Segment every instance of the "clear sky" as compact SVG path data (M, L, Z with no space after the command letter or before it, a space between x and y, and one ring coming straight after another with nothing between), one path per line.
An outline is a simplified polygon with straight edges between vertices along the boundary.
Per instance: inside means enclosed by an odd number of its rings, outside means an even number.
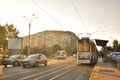
M19 36L23 36L28 35L28 21L22 16L25 16L29 19L27 20L31 20L32 13L33 15L34 13L36 17L39 17L37 19L35 18L32 19L31 32L31 34L39 32L46 30L60 30L71 31L77 34L77 35L83 33L90 33L91 35L90 37L93 39L100 39L111 40L116 39L120 40L120 0L0 0L0 24L4 25L6 23L12 23L18 29L20 33Z

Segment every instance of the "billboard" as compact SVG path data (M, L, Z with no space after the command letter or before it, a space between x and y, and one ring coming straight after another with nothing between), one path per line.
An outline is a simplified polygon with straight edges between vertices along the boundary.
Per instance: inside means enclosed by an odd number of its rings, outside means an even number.
M22 38L9 38L8 43L8 49L22 49Z

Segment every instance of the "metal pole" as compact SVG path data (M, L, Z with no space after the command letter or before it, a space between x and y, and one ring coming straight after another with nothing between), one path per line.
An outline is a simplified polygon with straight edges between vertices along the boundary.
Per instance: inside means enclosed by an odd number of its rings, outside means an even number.
M30 36L31 24L33 20L34 19L39 17L35 17L35 14L34 14L32 15L30 21L26 16L22 16L29 22L29 30L28 43L28 55L30 55L30 46L31 48L30 41L31 43L30 39Z
M28 49L28 55L30 55L30 35L31 25L31 21L29 24L29 38Z
M119 71L120 69L120 59L118 57L118 62L117 63Z

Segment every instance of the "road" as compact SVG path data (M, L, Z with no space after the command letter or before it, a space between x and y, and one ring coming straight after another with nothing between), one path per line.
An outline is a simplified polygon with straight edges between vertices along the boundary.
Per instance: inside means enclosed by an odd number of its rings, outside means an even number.
M39 65L39 67L26 68L22 68L22 66L16 67L12 67L14 66L8 67L3 69L3 73L1 74L0 75L0 80L83 80L83 78L86 78L86 80L88 79L90 72L91 71L93 67L88 66L90 65L83 64L77 65L76 58L72 57L68 57L66 60L62 60L50 59L48 60L48 64L47 66L41 65Z

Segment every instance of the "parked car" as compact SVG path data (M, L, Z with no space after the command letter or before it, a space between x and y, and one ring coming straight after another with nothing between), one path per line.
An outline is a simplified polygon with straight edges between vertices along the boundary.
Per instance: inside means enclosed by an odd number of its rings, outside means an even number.
M77 54L73 54L73 57L77 58Z
M26 56L21 54L16 54L18 55L13 55L9 57L9 58L2 61L2 66L3 64L6 68L7 66L8 65L12 65L16 66L21 65L22 61L22 60L26 58Z
M0 65L2 65L2 61L8 58L8 55L2 54L0 54Z
M118 55L117 57L117 61L119 59L120 61L120 55Z
M26 59L23 60L22 65L23 63L23 68L28 67L39 66L39 64L44 64L46 67L47 63L47 57L43 54L39 53L41 54L33 54L29 55Z
M55 57L58 59L66 59L68 54L66 53L68 52L64 51L60 50L61 51L57 51L55 54Z
M107 57L111 58L113 60L117 60L118 57L119 59L120 55L120 52L111 52Z

